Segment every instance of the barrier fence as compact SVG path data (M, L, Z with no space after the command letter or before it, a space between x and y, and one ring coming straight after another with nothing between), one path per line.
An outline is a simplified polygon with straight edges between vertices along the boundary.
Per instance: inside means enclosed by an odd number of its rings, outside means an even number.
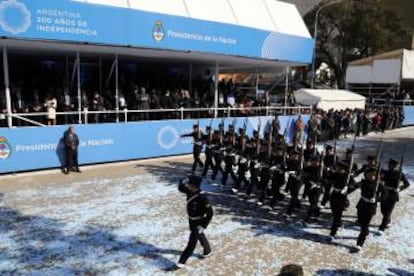
M114 123L98 124L88 124L76 125L75 129L80 139L79 152L79 164L88 164L112 162L174 155L187 154L192 151L192 138L181 138L181 134L192 133L193 119L185 119L181 120L167 120L132 122L125 124ZM63 136L68 126L46 126L40 127L6 128L0 130L0 174L23 171L61 167L65 165L65 152L63 140ZM197 121L203 131L206 126L211 124L213 128L217 128L219 123L224 120L226 130L229 124L235 124L238 129L246 124L249 135L261 125L260 131L262 136L269 126L274 116L255 116L251 117L218 118L212 119L203 118ZM294 134L294 125L298 115L279 116L281 128L281 135L287 127L287 140L291 142ZM302 115L305 123L309 120L310 115Z

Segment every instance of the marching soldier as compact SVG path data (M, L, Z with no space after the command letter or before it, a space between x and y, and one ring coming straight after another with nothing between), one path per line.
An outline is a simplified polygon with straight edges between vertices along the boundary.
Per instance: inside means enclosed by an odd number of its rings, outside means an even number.
M213 136L213 131L210 126L206 126L206 134L203 140L204 140L205 146L205 161L204 168L202 174L203 177L206 177L209 168L214 169L213 156L214 149Z
M194 173L198 164L201 168L203 167L203 163L200 158L201 153L203 144L203 135L199 127L198 123L193 125L193 132L192 132L188 134L181 135L181 137L193 137L193 145L194 143L193 150L193 155L194 161L192 166L192 170Z
M190 234L188 243L185 249L182 253L178 262L177 267L180 268L184 267L187 260L192 254L199 240L203 248L203 257L211 256L212 251L208 241L204 233L204 231L209 224L213 216L213 209L207 197L201 193L200 187L202 179L200 176L192 174L188 179L188 184L181 180L178 187L179 191L185 193L187 198L187 211L189 219Z
M301 207L300 202L298 198L300 189L302 185L301 159L299 156L299 151L293 150L290 155L287 161L287 170L289 175L287 185L288 191L291 197L290 202L285 215L289 217L294 210Z
M357 240L357 245L356 250L360 251L366 239L369 234L369 225L372 219L376 212L377 205L378 199L378 169L374 166L367 167L364 171L364 178L358 185L361 189L361 196L359 201L356 207L357 211L358 223L361 228L360 233Z
M279 145L274 152L272 159L273 163L271 169L272 174L271 185L272 201L271 199L270 207L273 208L276 202L283 200L284 196L280 191L281 187L285 184L285 171L286 161L285 163L286 156L285 147Z
M388 170L385 171L383 175L383 187L381 195L381 212L383 217L382 222L379 228L381 235L389 225L391 221L391 215L397 201L399 201L399 192L409 187L410 184L407 179L405 175L402 171L401 163L398 171L398 166L399 162L391 158L388 164ZM402 186L401 186L400 182L402 182Z
M235 156L236 158L235 150L236 136L233 125L230 125L225 137L225 145L224 159L225 167L224 172L222 175L221 183L221 187L224 188L226 184L229 175L229 173L233 181L233 185L237 182L237 178L233 170L233 166L235 163Z
M219 124L219 129L214 132L215 133L213 142L214 146L213 154L213 158L215 165L213 169L212 180L214 182L219 171L223 174L224 174L224 170L221 166L221 164L224 158L224 126L223 124Z
M323 161L324 170L323 174L324 190L324 194L321 203L322 206L325 206L329 199L332 186L332 177L335 165L335 158L332 146L328 145L327 144Z
M365 172L365 170L370 169L375 166L377 165L376 158L376 156L372 155L367 155L367 163L365 164L359 169L355 172L355 177L358 177L360 174Z
M334 240L338 229L342 223L342 215L346 205L347 196L348 180L348 164L340 160L337 165L337 169L333 176L333 183L332 192L330 196L330 204L333 217L333 220L331 228L330 235L331 241Z
M321 178L320 180L321 170L320 161L318 156L315 155L310 157L311 165L306 168L305 174L305 182L309 186L309 190L308 194L310 206L309 206L305 220L306 222L310 222L311 217L316 216L314 217L319 217L320 213L320 209L318 205L320 197L324 190L321 184Z
M236 183L232 189L233 192L236 193L240 190L242 181L244 185L244 187L249 187L249 182L246 177L246 174L249 168L248 165L248 151L248 138L245 132L247 131L243 128L239 128L239 137L237 145L237 149L239 156L238 164L237 177Z
M260 166L259 157L260 147L260 143L259 132L255 130L254 132L253 130L253 137L250 142L250 148L251 152L250 157L251 157L249 169L250 169L250 184L248 188L247 187L246 195L249 197L254 187L258 187L259 182Z

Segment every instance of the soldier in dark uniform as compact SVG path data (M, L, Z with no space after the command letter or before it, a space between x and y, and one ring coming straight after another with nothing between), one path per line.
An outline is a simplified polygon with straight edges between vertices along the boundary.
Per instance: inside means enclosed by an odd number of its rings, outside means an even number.
M362 167L357 170L356 171L354 176L357 177L362 173L364 173L366 169L371 169L377 165L376 158L376 156L372 155L367 155L367 163L363 165L362 166Z
M287 185L291 198L285 216L290 216L294 209L301 207L300 202L298 198L300 189L302 185L302 180L301 161L299 155L299 151L293 150L290 155L287 161L287 170L289 175Z
M223 124L219 124L219 129L214 132L214 138L213 142L214 146L213 154L213 158L215 165L213 169L212 180L212 181L216 181L215 180L219 171L223 174L224 172L223 167L222 169L221 164L224 158L224 149L225 151L224 144L224 133L223 128L224 130L224 126Z
M309 206L305 220L308 223L312 217L319 217L320 213L320 209L318 205L320 197L324 190L321 183L321 169L319 157L315 155L310 157L311 164L306 169L304 173L304 181L308 184L309 188L308 196L309 198Z
M280 145L274 150L274 154L272 157L272 166L270 169L272 174L271 185L271 189L272 199L270 205L271 208L274 208L275 203L279 201L283 200L284 196L280 191L281 187L285 184L285 175L286 157L285 146Z
M308 140L306 148L306 149L303 150L304 157L303 155L304 161L304 167L307 168L311 162L311 157L317 156L319 154L316 149L314 143L310 140ZM304 181L305 187L304 192L302 198L305 199L306 199L309 193L310 187L311 185L309 181Z
M324 194L321 203L322 206L325 206L329 199L332 186L332 177L335 165L335 159L336 159L334 155L332 146L328 145L327 144L325 151L323 162L324 169L323 174Z
M250 153L250 163L249 167L250 171L250 184L246 191L246 195L249 197L254 187L258 187L259 183L260 167L259 157L260 149L261 144L258 131L254 130L256 131L253 131L253 137L250 141L250 143L249 147L251 152Z
M269 138L270 140L269 134L265 134L265 138L263 141L266 143L262 143L260 158L260 179L258 187L260 192L259 201L258 200L258 205L263 205L264 200L269 190L269 182L271 179L271 169L270 171L271 163L271 159L269 155L269 151L271 151L271 142L269 145Z
M201 168L203 167L203 163L200 158L201 153L203 144L203 135L200 129L198 124L194 124L193 127L193 132L192 132L188 134L181 135L181 137L193 137L193 157L194 161L193 162L192 169L193 173L196 169L198 164Z
M344 159L343 162L347 164L349 168L352 160L352 168L351 173L349 178L349 182L348 184L351 189L347 193L352 192L352 187L356 186L355 185L355 177L358 171L358 166L355 160L355 158L353 158L353 150L351 149L346 149L345 161ZM346 209L351 205L348 199L349 198L346 198L345 210Z
M381 194L381 212L383 217L382 222L379 228L381 234L386 229L391 221L391 215L397 201L399 201L399 192L409 187L410 184L407 179L404 173L402 173L401 168L398 171L398 166L399 162L391 158L389 161L389 165L388 170L384 171L383 178L384 185ZM403 185L401 186L400 181Z
M358 185L361 189L361 197L356 207L357 209L358 223L361 228L360 233L357 240L357 245L356 250L360 251L366 239L369 234L369 225L372 219L376 212L377 205L378 199L378 185L377 176L378 178L377 169L375 166L369 166L364 171L364 178Z
M187 260L192 254L199 240L203 248L203 258L211 255L212 251L204 232L213 217L213 209L206 195L202 194L200 188L202 177L193 174L189 176L188 184L181 180L178 187L179 191L185 193L187 198L187 211L189 219L190 234L188 243L181 255L177 266L180 268L184 267Z
M206 133L203 139L205 146L205 161L204 168L202 174L203 177L207 177L206 176L210 167L213 171L214 166L213 159L213 150L214 146L213 141L213 131L210 126L206 126Z
M345 208L347 198L348 178L348 164L343 162L344 161L339 161L335 172L333 176L333 183L332 192L330 198L330 204L333 216L333 220L330 233L331 240L334 239L338 229L342 223L342 215Z
M237 179L235 184L232 189L233 193L237 193L240 189L243 181L244 187L249 187L249 182L246 177L246 174L249 168L248 167L248 147L248 138L245 132L247 131L243 128L239 128L239 136L237 144L236 142L236 147L239 157L238 162Z
M233 124L232 126L231 124L228 131L225 136L225 141L224 148L225 146L224 159L225 166L224 173L222 174L221 185L223 189L226 184L229 175L230 175L233 181L233 185L237 182L237 178L233 170L233 165L235 165L235 158L236 156L235 151L236 139L237 139Z

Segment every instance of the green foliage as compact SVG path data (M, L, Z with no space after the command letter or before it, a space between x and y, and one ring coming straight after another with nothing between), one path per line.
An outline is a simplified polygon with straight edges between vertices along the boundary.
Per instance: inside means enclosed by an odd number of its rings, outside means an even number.
M383 7L378 0L344 0L341 2L325 8L319 13L317 43L317 49L316 66L323 61L327 63L333 70L340 87L344 87L344 79L347 63L350 61L366 57L387 51L409 46L407 43L410 34L403 26L400 14L393 10L388 10ZM305 16L305 20L310 30L314 30L315 15L318 8L330 2L324 1L311 12Z

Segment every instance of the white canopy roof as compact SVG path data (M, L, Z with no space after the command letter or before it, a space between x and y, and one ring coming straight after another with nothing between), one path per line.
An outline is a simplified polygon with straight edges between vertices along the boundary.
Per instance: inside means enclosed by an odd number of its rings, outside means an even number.
M225 23L288 34L307 38L311 38L310 34L298 10L294 4L273 0L170 0L72 0L74 1L118 7L120 7L179 16L196 19Z
M330 109L339 110L348 108L353 109L365 109L365 102L366 98L358 94L349 91L343 90L336 90L314 89L300 89L294 92L294 96L297 103L301 105L310 105L315 106L320 109L327 111Z

